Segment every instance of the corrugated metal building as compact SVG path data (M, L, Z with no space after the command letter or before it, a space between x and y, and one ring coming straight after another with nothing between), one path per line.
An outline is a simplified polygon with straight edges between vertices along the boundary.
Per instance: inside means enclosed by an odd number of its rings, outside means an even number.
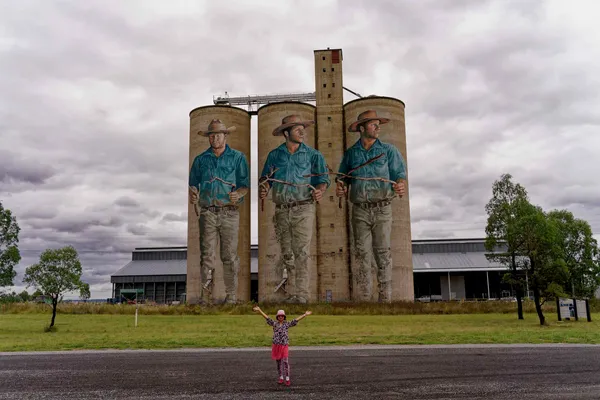
M514 296L513 288L501 281L506 270L504 266L488 261L485 255L484 239L443 239L439 240L412 240L412 253L415 299L420 301L501 298ZM131 261L110 277L113 287L113 298L120 298L120 289L144 289L144 299L162 304L186 300L187 247L183 246L163 248L136 248L133 252ZM258 245L251 245L251 299L258 301Z

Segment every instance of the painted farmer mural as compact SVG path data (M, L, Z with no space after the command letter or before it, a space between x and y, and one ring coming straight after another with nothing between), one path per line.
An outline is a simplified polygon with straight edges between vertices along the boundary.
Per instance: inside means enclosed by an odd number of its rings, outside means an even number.
M277 267L277 271L282 277L285 269L289 274L288 289L290 296L286 301L294 303L307 303L309 298L309 253L316 210L315 203L322 199L323 192L331 185L324 157L320 152L304 143L307 127L313 125L315 121L306 121L295 115L289 115L282 119L282 124L273 130L273 135L283 137L286 141L268 154L259 181L259 196L262 202L272 188L272 200L275 204L275 213L273 219L277 240L280 246L281 257Z
M218 119L213 119L206 130L197 133L209 139L210 147L194 158L189 175L190 202L194 204L199 218L199 236L201 255L201 301L205 301L206 283L213 279L215 268L216 247L220 245L220 256L223 267L223 276L226 293L225 303L235 303L238 283L239 259L237 252L238 244L239 212L238 208L248 191L249 183L249 168L245 155L241 152L230 147L227 143L228 135L235 133L235 126L228 127Z
M354 251L356 262L356 269L353 273L357 283L357 300L370 301L372 288L371 267L373 257L377 267L377 277L379 290L378 302L390 302L392 291L391 279L392 275L391 240L392 222L392 199L396 196L403 196L405 192L406 167L402 154L394 145L382 142L379 138L381 126L387 123L389 119L379 117L375 110L367 110L358 115L357 120L351 124L348 130L359 134L360 136L356 143L345 151L336 181L336 196L343 197L349 193L349 199L352 204L351 220L353 235Z

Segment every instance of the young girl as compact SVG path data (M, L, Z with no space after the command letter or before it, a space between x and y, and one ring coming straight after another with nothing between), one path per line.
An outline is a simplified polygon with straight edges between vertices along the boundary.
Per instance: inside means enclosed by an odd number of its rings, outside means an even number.
M277 322L276 322L265 314L258 306L254 306L253 310L260 313L266 320L267 324L273 327L272 352L271 358L277 361L277 365L279 377L278 383L280 384L284 383L284 375L286 387L291 384L290 380L288 354L288 346L289 342L288 331L289 328L297 325L300 320L313 313L311 311L307 311L302 315L294 319L290 322L283 322L287 319L284 310L279 310L276 315Z

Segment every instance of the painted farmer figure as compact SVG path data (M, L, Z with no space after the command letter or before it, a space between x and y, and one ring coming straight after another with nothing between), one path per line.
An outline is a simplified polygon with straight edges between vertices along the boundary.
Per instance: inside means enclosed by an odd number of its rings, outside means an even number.
M379 180L364 180L342 177L337 180L336 195L343 198L348 192L348 185L350 186L349 199L352 203L351 221L353 232L354 252L357 263L357 270L353 271L358 287L357 300L371 301L372 283L371 266L373 257L377 267L377 277L379 290L378 302L390 302L392 293L391 279L392 275L391 241L392 219L392 200L396 195L403 196L405 192L406 169L404 160L399 150L395 146L379 141L380 125L387 123L390 119L378 117L376 111L368 110L359 115L356 121L350 125L349 132L360 132L360 137L354 145L346 150L339 168L340 173L363 178L382 178L396 182L392 183ZM381 156L373 161L376 156Z
M273 135L285 137L285 142L270 152L263 167L259 187L260 200L265 199L272 187L272 200L275 204L275 213L273 219L277 239L280 246L281 256L277 271L282 275L284 267L289 273L289 277L291 297L287 299L288 302L307 303L309 298L309 252L315 216L315 203L322 199L323 192L331 185L324 157L320 152L304 143L306 135L305 128L314 124L314 121L305 121L296 115L289 115L282 119L282 124L273 130ZM262 180L269 176L273 179L287 182L293 185ZM316 174L325 174L320 176L307 176Z
M245 155L241 152L230 147L227 143L227 136L235 131L235 127L226 127L219 119L212 119L206 131L199 131L198 134L209 138L210 147L202 153L195 157L189 174L190 200L193 204L197 204L199 213L199 238L201 254L201 299L204 300L205 290L204 285L209 276L213 276L215 268L215 250L220 244L220 256L223 266L223 276L226 293L226 302L235 304L238 284L239 262L237 251L238 245L239 207L248 191L249 183L249 168Z

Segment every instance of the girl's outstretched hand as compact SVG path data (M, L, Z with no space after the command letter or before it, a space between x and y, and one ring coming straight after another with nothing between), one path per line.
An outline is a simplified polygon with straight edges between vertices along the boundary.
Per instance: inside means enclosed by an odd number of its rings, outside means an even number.
M312 313L312 311L307 311L306 310L305 315L311 315Z
M260 310L259 306L254 306L253 309L253 311L258 312L260 312Z

